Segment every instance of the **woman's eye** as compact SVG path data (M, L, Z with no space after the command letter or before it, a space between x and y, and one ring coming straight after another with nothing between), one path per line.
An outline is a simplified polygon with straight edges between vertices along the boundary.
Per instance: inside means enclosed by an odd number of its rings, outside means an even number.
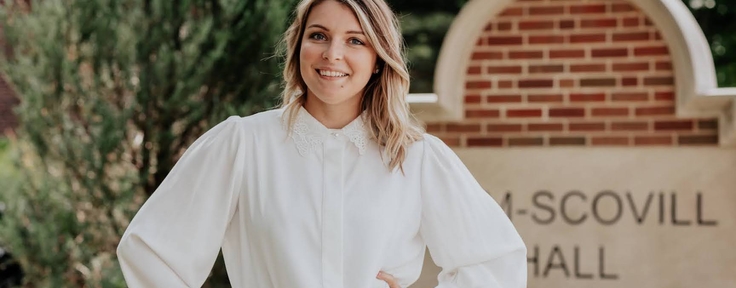
M327 38L321 33L313 33L308 37L311 39L320 40L324 40Z
M354 38L353 37L350 41L351 44L356 45L364 45L364 42L358 39Z

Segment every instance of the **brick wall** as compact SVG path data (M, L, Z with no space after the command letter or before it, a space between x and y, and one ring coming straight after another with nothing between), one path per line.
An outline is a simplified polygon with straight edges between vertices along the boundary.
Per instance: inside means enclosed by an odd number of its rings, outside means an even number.
M6 129L14 129L17 125L17 119L12 110L19 102L10 88L4 80L0 79L0 137L5 134Z
M679 118L675 116L674 81L671 60L666 43L646 15L624 0L517 0L495 18L491 19L475 45L467 71L464 100L465 121L459 122L440 122L428 123L427 130L443 139L449 145L459 147L488 146L643 146L718 145L717 119Z
M0 76L0 137L6 134L6 129L14 129L17 125L17 119L12 110L19 102L17 98L7 83ZM9 45L5 42L1 26L0 29L0 53L3 53L8 56L11 52Z

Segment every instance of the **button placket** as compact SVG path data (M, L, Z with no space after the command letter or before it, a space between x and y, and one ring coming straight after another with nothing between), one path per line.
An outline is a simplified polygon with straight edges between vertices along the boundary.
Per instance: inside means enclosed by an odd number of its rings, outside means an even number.
M342 166L345 143L338 132L332 132L328 138L323 142L324 152L324 182L322 213L322 261L323 267L322 272L324 288L343 288L343 187Z

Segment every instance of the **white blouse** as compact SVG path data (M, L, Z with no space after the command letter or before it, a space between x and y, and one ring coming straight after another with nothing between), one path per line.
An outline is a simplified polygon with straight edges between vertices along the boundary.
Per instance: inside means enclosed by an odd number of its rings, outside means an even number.
M327 129L301 107L290 135L282 117L283 109L273 110L246 117L230 117L207 132L192 144L163 182L137 213L121 239L117 252L128 287L201 287L209 273L221 247L232 287L245 288L386 288L388 283L375 278L379 270L394 275L403 288L417 281L421 271L426 246L437 265L443 269L438 278L440 288L526 288L527 269L525 245L510 221L499 206L481 187L455 154L438 138L425 134L424 139L411 145L401 170L390 172L381 156L379 146L369 138L363 115L342 129Z

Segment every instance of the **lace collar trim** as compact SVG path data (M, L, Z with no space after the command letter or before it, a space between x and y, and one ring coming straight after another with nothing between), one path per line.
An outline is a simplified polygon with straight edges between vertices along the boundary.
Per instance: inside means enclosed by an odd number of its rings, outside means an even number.
M317 150L322 149L322 144L327 137L345 137L357 147L360 155L364 154L370 138L365 122L365 113L363 113L357 118L341 129L329 129L311 115L302 107L300 107L290 133L300 155L304 156ZM287 130L288 122L286 117L281 117L283 124Z

